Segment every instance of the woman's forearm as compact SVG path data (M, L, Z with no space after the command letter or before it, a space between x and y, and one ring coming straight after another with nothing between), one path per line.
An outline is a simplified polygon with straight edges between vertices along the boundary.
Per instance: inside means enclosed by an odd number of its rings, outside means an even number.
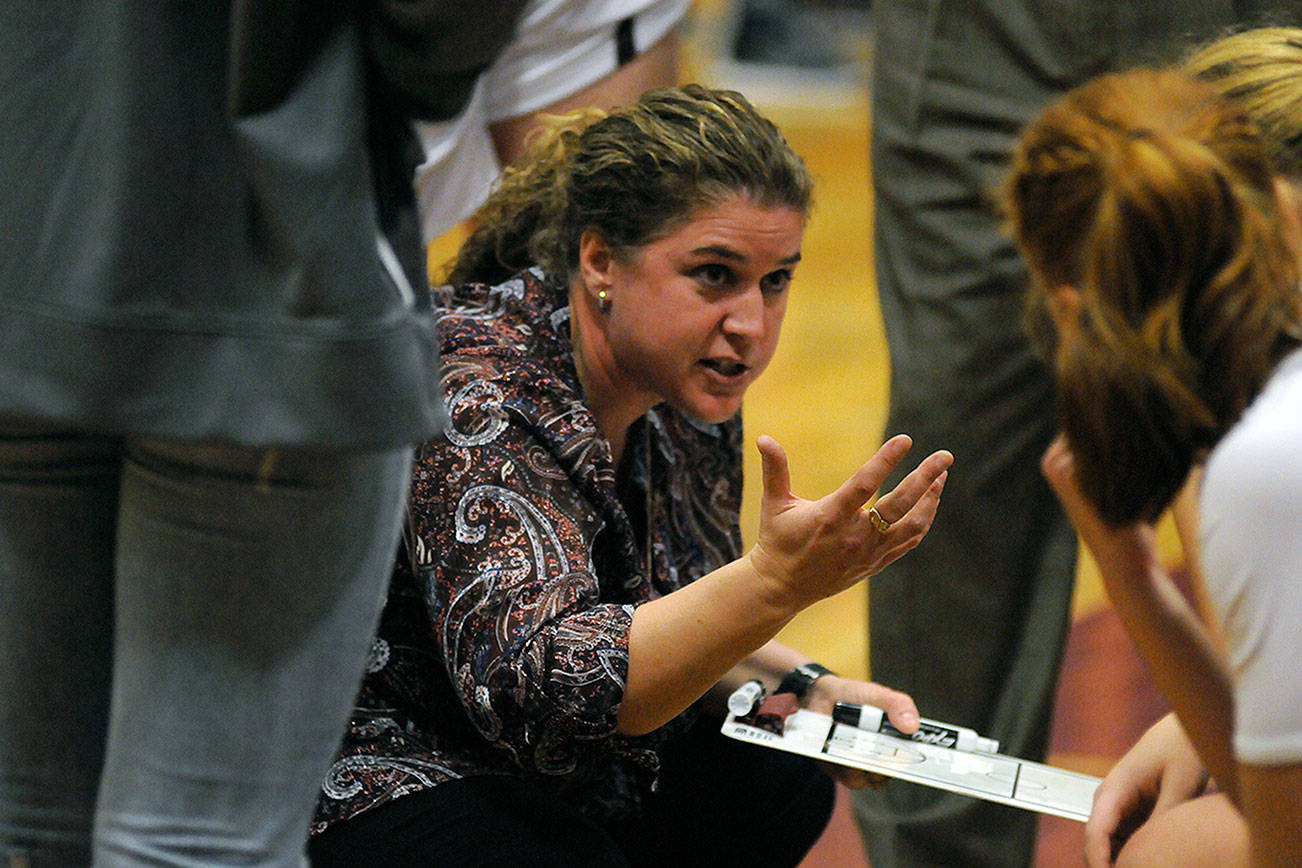
M891 491L876 499L877 523L863 507L910 448L911 441L903 435L893 437L831 494L812 502L791 494L785 454L773 438L759 437L764 486L758 540L746 555L667 595L637 607L629 633L629 662L625 692L618 714L618 729L625 734L642 734L667 722L704 694L734 666L764 645L802 609L868 578L918 544L932 524L952 455L941 450L928 456Z
M1041 464L1045 474L1097 564L1107 593L1123 624L1211 774L1234 797L1236 790L1236 769L1232 750L1233 706L1229 675L1200 619L1175 586L1157 557L1153 529L1143 523L1119 527L1104 522L1096 507L1083 496L1076 476L1075 461L1067 440L1060 434L1046 452Z
M1237 804L1237 764L1232 750L1233 702L1229 674L1200 619L1159 564L1154 562L1148 566L1148 575L1139 581L1121 580L1104 572L1109 595L1126 629L1149 666L1153 676L1212 776Z
M625 695L619 711L619 730L627 734L645 733L672 719L732 672L738 685L749 677L760 677L771 688L776 686L772 668L792 662L778 674L807 659L771 640L802 608L799 602L766 591L745 556L668 595L637 607L629 635L629 666Z
M708 694L712 709L722 712L726 707L727 698L739 687L747 681L758 680L762 682L769 693L775 692L783 677L797 666L811 661L810 657L782 643L776 639L771 639L754 652L746 657L729 670L710 690Z

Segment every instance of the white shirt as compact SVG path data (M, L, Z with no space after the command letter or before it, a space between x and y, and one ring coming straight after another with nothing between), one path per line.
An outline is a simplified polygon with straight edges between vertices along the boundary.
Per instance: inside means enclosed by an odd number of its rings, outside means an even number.
M521 13L514 36L488 70L480 76L469 103L457 117L444 122L416 124L426 160L417 170L415 180L424 240L429 242L471 214L485 199L500 170L488 125L538 111L606 77L617 69L616 28L622 20L633 18L633 51L640 54L662 39L684 17L691 0L529 0Z
M1212 452L1201 491L1200 537L1209 598L1226 637L1235 693L1236 718L1235 749L1240 762L1265 765L1302 762L1302 350L1287 356L1246 413Z

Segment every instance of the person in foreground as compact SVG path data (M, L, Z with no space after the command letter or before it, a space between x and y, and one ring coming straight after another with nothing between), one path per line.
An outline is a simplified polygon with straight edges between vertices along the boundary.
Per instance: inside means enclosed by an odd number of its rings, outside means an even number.
M772 639L797 612L860 581L918 544L931 524L952 456L931 454L894 489L864 508L911 443L895 436L831 495L809 502L790 492L786 457L777 442L762 436L763 498L757 542L740 552L741 398L774 353L811 201L811 176L777 130L737 93L688 86L650 92L628 108L562 117L498 183L439 297L443 385L451 425L419 454L409 505L409 538L395 571L370 667L338 760L324 783L310 850L315 864L796 864L823 829L831 810L832 782L812 763L722 738L722 698L751 677L799 693L805 706L829 712L836 699L878 705L906 732L918 725L912 699L880 686L797 667L811 661ZM849 786L868 781L843 769Z
M1302 616L1302 588L1293 580L1301 564L1298 443L1302 443L1302 318L1297 259L1302 242L1296 189L1278 172L1264 138L1246 111L1181 71L1138 70L1095 80L1051 107L1024 133L1005 192L1013 232L1033 271L1033 307L1053 322L1060 436L1045 454L1043 468L1100 568L1109 596L1175 712L1149 732L1100 788L1087 834L1089 864L1293 865L1302 849L1302 679L1296 675L1292 637ZM1200 504L1202 571L1212 615L1210 629L1180 594L1157 558L1151 524L1172 501L1198 465L1205 467ZM1186 802L1204 790L1210 775L1221 793ZM1126 841L1150 810L1155 819Z
M474 88L474 74L510 39L520 0L416 2L305 0L219 0L205 3L0 0L0 313L0 865L33 867L300 866L321 777L331 763L361 678L398 541L414 447L440 429L444 417L435 379L434 310L412 287L426 283L411 178L411 119L454 116Z
M1020 316L1030 279L1025 264L1006 234L991 195L1007 172L1018 134L1050 101L1099 74L1145 64L1167 65L1184 53L1190 41L1271 18L1300 23L1297 0L872 0L874 39L870 89L874 260L883 324L891 355L888 431L909 431L919 452L949 446L963 471L946 486L946 504L921 551L882 572L868 596L869 658L873 677L911 693L931 717L961 723L998 740L1006 754L1043 761L1049 750L1056 689L1070 627L1079 540L1042 475L1038 461L1056 433L1050 372L1027 339ZM915 784L857 792L852 800L874 868L962 865L966 868L1028 868L1035 862L1037 814ZM946 637L943 643L914 642L923 633Z
M1229 864L1246 861L1249 838L1243 818L1223 793L1207 792L1208 776L1200 756L1172 713L1157 723L1109 773L1098 793L1094 813L1086 829L1090 865L1109 865L1116 849L1126 840L1134 840L1126 850L1128 857L1151 852L1160 857L1174 846L1202 853L1205 864ZM1302 34L1302 27L1266 27L1235 33L1196 50L1185 62L1185 69L1243 109L1259 129L1276 175L1295 187L1302 182ZM1200 579L1197 561L1197 498L1202 469L1196 468L1172 508L1193 574Z

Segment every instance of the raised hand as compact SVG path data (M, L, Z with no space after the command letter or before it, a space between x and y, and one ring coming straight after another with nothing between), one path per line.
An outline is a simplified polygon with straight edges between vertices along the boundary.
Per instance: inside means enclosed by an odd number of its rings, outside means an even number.
M846 589L877 572L917 545L931 527L953 456L944 449L924 459L896 488L875 500L873 517L867 505L890 472L901 462L913 444L907 435L894 436L879 448L874 455L833 492L817 500L806 500L791 493L787 457L775 439L761 435L756 442L762 458L763 490L757 543L747 555L757 573L772 585L775 592L797 601L798 609Z

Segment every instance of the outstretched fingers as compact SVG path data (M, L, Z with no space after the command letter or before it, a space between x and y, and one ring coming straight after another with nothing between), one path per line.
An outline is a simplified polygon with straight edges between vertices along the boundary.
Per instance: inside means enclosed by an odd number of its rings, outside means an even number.
M784 450L774 438L768 435L760 435L755 443L761 456L762 484L764 500L777 504L791 497L790 486L789 464Z
M943 450L925 458L892 492L878 500L873 510L864 507L890 472L900 464L912 444L908 435L892 437L838 489L817 501L806 501L791 493L787 457L773 437L761 436L756 441L763 463L763 490L759 537L748 558L757 571L805 597L830 595L874 573L922 541L934 518L952 456Z
M835 509L845 514L854 513L874 496L885 479L903 459L913 445L909 435L900 434L892 437L879 447L871 458L857 469L844 483L828 496L828 500Z
M892 490L878 498L873 507L890 528L907 521L909 531L923 533L930 527L949 468L953 462L953 455L945 450L938 450L927 457Z
M888 529L882 533L892 543L882 559L883 564L892 562L919 544L926 535L935 519L948 473L948 468L939 474L921 496L898 518L891 518L900 501L894 501L883 507L880 499L874 507L883 520L888 522Z

